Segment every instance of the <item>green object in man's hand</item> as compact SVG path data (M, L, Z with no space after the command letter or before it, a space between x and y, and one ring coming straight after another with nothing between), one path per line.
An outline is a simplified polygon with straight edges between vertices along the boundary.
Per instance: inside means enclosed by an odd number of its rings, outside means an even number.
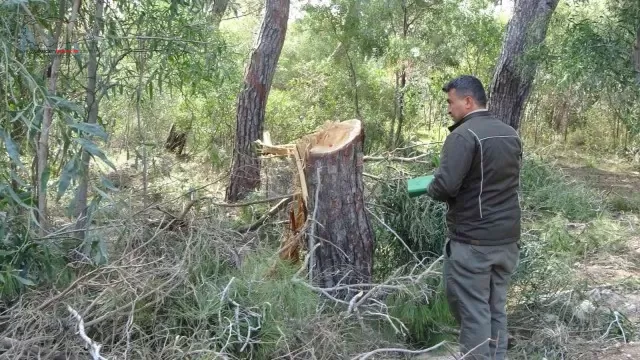
M428 188L429 184L433 181L434 177L433 175L426 175L428 176L423 176L407 180L407 186L408 192L410 197L415 197L426 193Z

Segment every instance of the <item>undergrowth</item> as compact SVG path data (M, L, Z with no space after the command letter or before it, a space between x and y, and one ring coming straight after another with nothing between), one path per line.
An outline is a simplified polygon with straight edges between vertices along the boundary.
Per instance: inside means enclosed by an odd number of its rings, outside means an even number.
M409 198L404 190L406 172L393 177L388 175L371 181L367 200L376 237L374 282L394 285L379 294L371 305L357 315L319 292L297 274L301 264L284 263L276 255L283 226L273 224L243 235L231 229L253 221L268 208L265 204L241 210L232 218L223 210L201 209L203 220L194 219L185 227L166 231L132 218L123 219L118 232L96 231L91 235L108 243L109 262L101 265L76 258L67 266L55 262L63 248L44 247L45 242L19 236L28 229L3 227L5 241L3 245L4 273L18 283L2 285L5 315L0 320L1 336L22 341L25 327L30 329L29 338L41 338L37 345L55 352L62 348L79 355L85 351L66 309L67 304L83 315L88 336L103 345L102 354L111 358L185 358L274 359L346 359L383 346L424 348L444 340L455 341L454 324L442 288L438 265L424 278L415 275L440 256L446 236L445 205L425 197ZM562 357L571 353L568 337L577 335L594 341L606 333L607 339L617 339L621 334L607 330L612 312L593 311L585 315L581 308L588 287L573 276L573 264L603 252L620 252L626 235L624 228L607 214L605 200L596 192L563 176L560 172L534 158L526 158L522 174L523 237L520 262L514 277L508 306L512 331L518 340L515 352L548 354ZM39 285L34 291L22 292L30 280ZM105 211L124 214L128 212L105 205ZM26 281L15 278L24 272ZM66 319L63 327L55 319ZM620 319L623 330L629 324ZM54 257L48 249L58 250ZM418 174L418 166L409 169ZM398 282L403 277L411 282Z

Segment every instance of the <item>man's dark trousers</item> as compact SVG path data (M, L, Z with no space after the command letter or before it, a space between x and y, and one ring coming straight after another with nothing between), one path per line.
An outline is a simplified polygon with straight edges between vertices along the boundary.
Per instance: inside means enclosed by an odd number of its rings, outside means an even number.
M470 353L466 358L475 360L486 359L505 360L507 348L507 317L505 308L508 288L511 276L518 264L519 252L519 244L515 242L503 245L489 246L472 245L456 241L448 240L445 246L444 275L445 290L450 309L460 326L460 350L464 353Z

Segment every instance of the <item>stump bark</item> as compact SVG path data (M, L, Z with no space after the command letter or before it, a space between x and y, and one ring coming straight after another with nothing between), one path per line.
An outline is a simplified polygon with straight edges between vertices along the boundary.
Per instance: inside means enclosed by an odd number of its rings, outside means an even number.
M187 136L187 132L181 132L175 129L175 124L172 124L170 128L169 134L165 142L165 149L179 156L183 154L182 153L186 144Z
M298 151L305 154L305 178L307 189L307 212L312 221L307 229L307 237L309 251L319 244L311 257L309 266L310 276L317 285L323 287L333 287L340 284L352 284L370 282L373 268L374 235L365 209L363 175L363 148L364 134L360 120L351 120L338 123L333 123L318 132L305 137L304 141L298 144ZM349 293L343 292L337 296L349 297ZM307 149L299 149L302 145Z

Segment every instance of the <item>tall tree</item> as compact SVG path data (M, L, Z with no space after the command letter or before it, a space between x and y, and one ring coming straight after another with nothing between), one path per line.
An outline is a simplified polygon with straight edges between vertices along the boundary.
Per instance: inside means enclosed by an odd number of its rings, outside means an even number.
M90 37L89 42L87 73L87 81L86 100L87 116L86 120L87 124L96 125L98 116L98 100L96 96L98 60L98 39L100 35L102 26L104 5L104 0L95 0L95 15ZM87 216L87 202L89 175L90 152L84 150L82 154L80 173L81 178L79 184L76 202L76 211L75 213L77 221L76 228L78 231L77 236L83 240L86 232Z
M517 0L514 5L514 14L508 24L500 56L495 69L493 78L490 88L489 108L497 117L518 131L521 117L532 86L538 64L535 59L527 59L527 55L534 49L538 47L544 42L551 17L557 6L559 0Z
M49 151L49 136L54 114L54 110L51 99L47 99L45 103L43 118L38 141L37 150L37 162L36 183L38 203L38 220L40 224L40 234L44 235L47 229L47 208L46 185L48 178L48 169L49 163L48 159ZM58 82L58 74L61 63L61 57L56 50L50 67L48 82L48 97L55 96ZM60 19L56 26L53 38L50 45L50 50L55 50L59 45L59 41L61 34L62 26L67 10L66 1L60 1ZM71 15L67 24L67 35L66 40L70 39L80 7L81 0L74 0Z
M639 86L640 84L640 26L637 30L636 35L636 39L634 47L633 56L636 74L636 80Z
M211 24L214 29L218 29L229 3L229 0L214 0L209 11Z
M257 188L260 183L260 162L253 148L254 142L259 139L263 131L266 104L279 57L285 40L289 12L290 0L266 0L263 21L244 76L243 86L237 101L235 146L230 183L226 191L226 201L234 202L245 197L249 192Z

